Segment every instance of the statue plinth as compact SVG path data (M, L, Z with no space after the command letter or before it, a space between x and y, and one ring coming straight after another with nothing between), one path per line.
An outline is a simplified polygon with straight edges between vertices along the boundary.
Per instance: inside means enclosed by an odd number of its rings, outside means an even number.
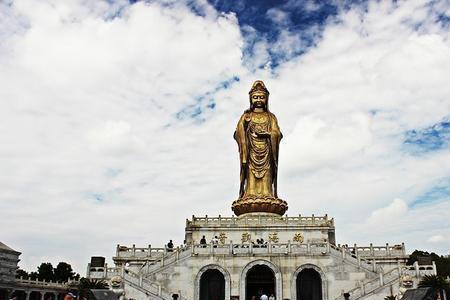
M287 211L288 207L287 202L281 199L270 196L261 196L249 195L234 201L232 205L232 209L234 213L238 216L249 213L269 213L276 214L282 216Z

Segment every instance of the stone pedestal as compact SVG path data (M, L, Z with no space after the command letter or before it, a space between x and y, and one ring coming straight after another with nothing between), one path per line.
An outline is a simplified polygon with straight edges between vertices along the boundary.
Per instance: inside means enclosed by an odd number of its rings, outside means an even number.
M260 213L269 213L276 214L280 216L284 215L288 208L287 202L281 199L270 196L257 196L251 195L239 199L233 202L232 207L233 212L238 216L249 213L259 212Z

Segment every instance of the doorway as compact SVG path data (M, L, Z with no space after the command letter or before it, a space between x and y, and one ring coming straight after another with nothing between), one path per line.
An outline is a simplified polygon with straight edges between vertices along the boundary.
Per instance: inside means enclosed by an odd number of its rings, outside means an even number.
M322 282L321 277L319 273L313 269L303 269L298 275L296 280L296 284L297 300L322 300Z
M246 279L246 300L252 300L253 295L257 300L259 300L261 295L264 293L269 297L272 293L276 298L275 279L275 275L272 269L265 265L255 265L247 272Z
M209 269L202 274L200 280L200 300L225 300L225 279L223 274L219 270L215 269Z

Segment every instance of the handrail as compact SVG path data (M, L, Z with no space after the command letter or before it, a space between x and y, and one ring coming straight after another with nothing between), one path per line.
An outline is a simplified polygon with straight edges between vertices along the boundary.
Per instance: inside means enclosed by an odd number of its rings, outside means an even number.
M79 281L75 280L70 280L66 282L46 281L45 280L41 281L37 279L33 280L29 279L24 279L23 277L19 277L21 278L16 279L16 283L32 285L44 287L67 288L71 285L79 283Z
M327 215L321 216L301 216L301 215L292 217L284 216L255 216L233 217L235 216L227 217L223 217L220 215L217 217L208 217L210 216L200 217L192 216L191 220L186 219L186 226L197 225L207 226L210 225L256 225L262 224L299 225L305 225L328 226L334 226L334 219L329 219Z

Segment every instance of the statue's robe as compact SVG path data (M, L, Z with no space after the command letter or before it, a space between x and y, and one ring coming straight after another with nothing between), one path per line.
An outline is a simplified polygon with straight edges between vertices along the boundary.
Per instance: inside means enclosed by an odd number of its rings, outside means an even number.
M275 115L268 111L262 112L254 112L248 109L241 117L238 123L234 136L239 146L241 168L240 197L245 198L254 196L259 197L277 197L277 178L278 160L279 144L282 137ZM269 136L262 137L257 135L257 132L268 132Z

